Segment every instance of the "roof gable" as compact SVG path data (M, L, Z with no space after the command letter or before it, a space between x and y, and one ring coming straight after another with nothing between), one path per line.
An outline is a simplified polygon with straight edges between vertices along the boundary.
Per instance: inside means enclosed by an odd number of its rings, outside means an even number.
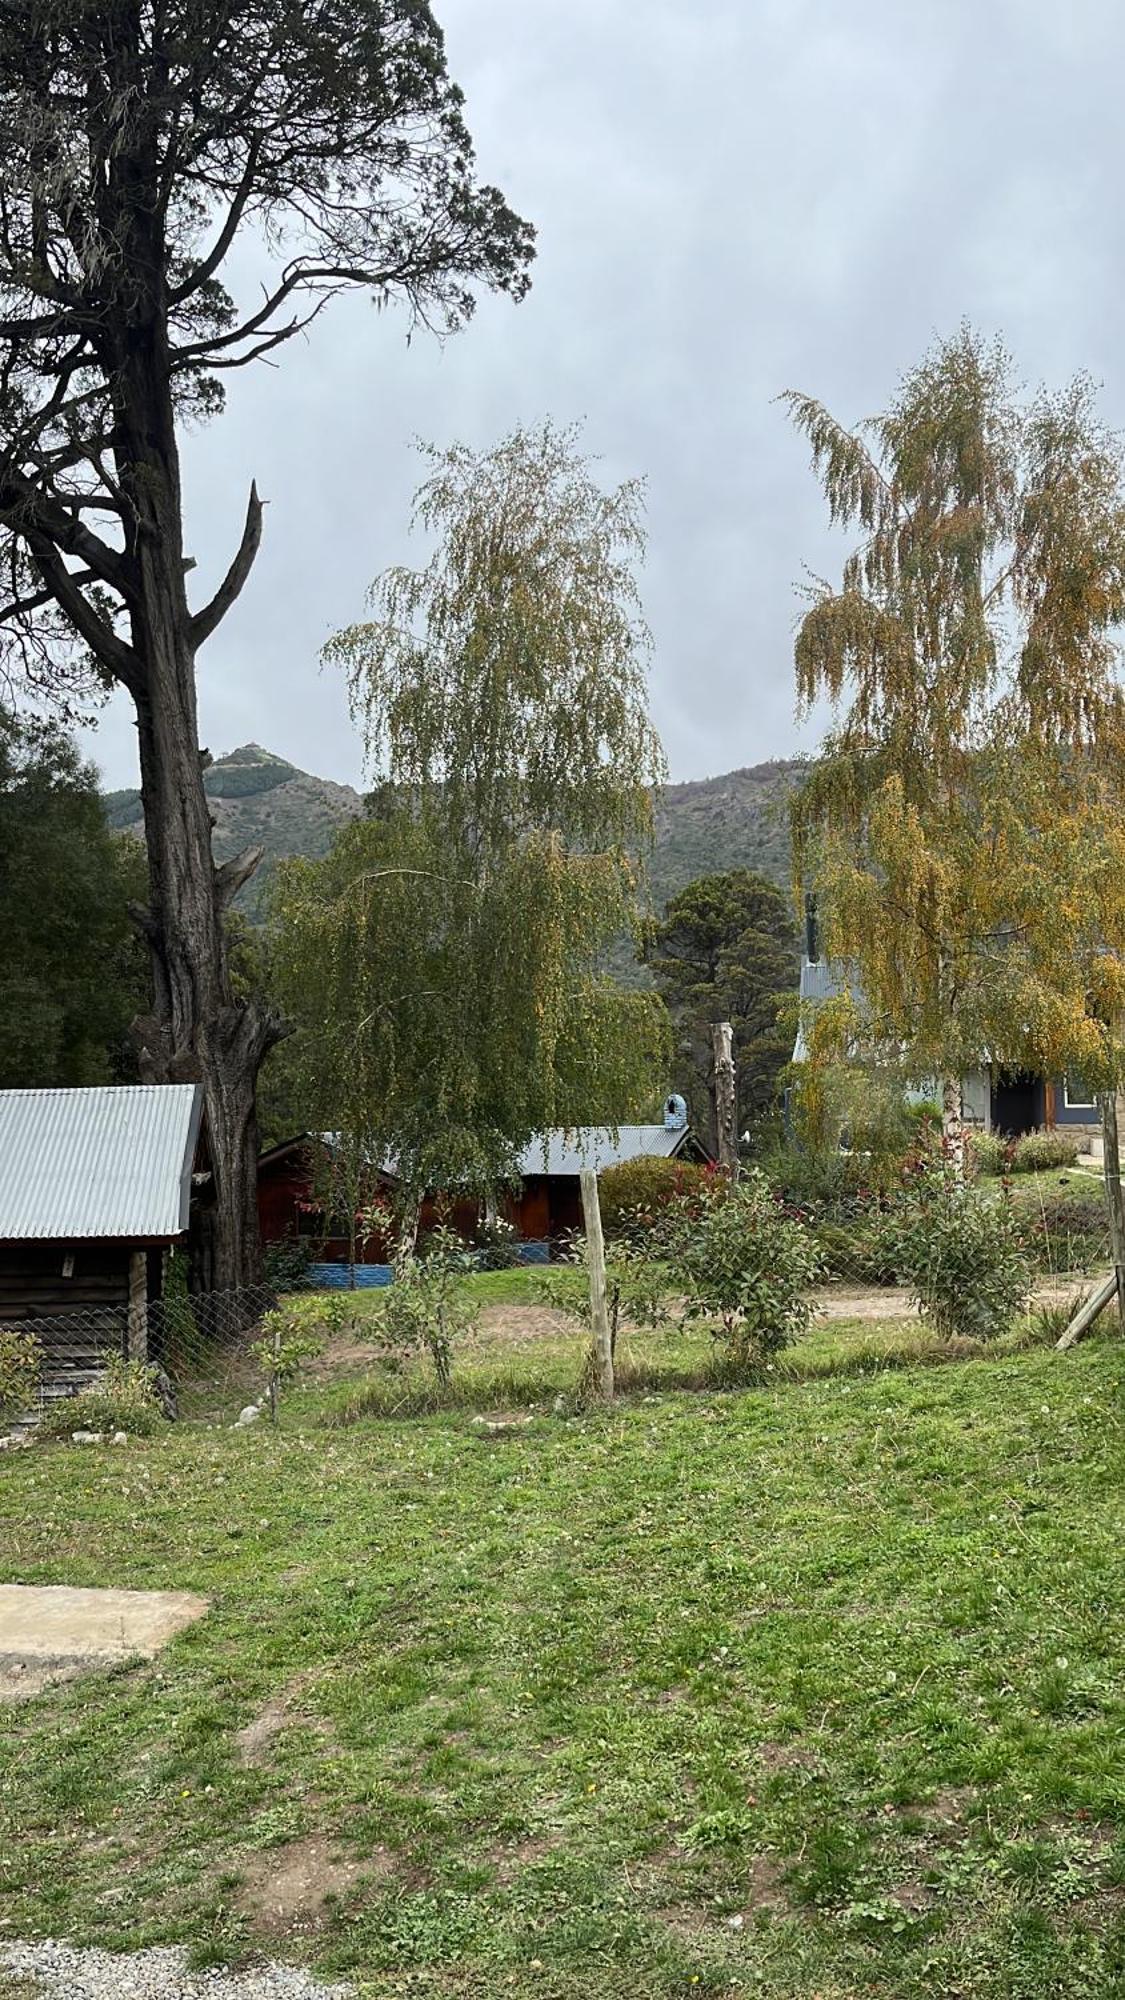
M0 1091L0 1239L172 1238L188 1226L192 1168L202 1113L202 1091L197 1084L174 1084Z

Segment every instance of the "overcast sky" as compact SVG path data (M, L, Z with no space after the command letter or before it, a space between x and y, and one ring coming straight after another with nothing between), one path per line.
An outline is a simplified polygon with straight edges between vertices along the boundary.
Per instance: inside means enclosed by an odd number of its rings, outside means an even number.
M791 652L802 568L835 562L806 451L774 399L786 386L811 390L848 420L882 407L902 370L965 315L986 333L1002 332L1027 380L1057 382L1084 367L1105 383L1104 412L1125 428L1125 116L1125 9L1115 0L672 0L435 0L482 168L540 232L532 293L522 306L487 296L467 330L442 347L357 298L339 305L279 362L231 377L228 414L185 444L189 548L199 561L196 602L230 559L252 475L269 501L263 550L243 600L200 658L201 738L216 755L252 738L317 774L357 782L361 761L338 681L317 667L324 638L360 614L366 585L386 564L409 557L406 523L419 469L413 438L488 445L520 421L581 419L607 479L647 477L650 544L642 587L654 636L653 705L675 778L700 777L790 752L802 741L794 721ZM112 786L136 782L135 740L127 701L115 699L85 742Z

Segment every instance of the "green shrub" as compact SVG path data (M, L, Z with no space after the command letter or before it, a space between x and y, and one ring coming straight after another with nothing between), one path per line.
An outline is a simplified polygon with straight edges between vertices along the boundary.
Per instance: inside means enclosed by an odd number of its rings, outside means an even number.
M279 1295L308 1289L310 1282L310 1266L315 1260L314 1245L309 1238L290 1233L283 1239L265 1246L262 1258L262 1270L264 1283Z
M1012 1146L1002 1135L994 1133L974 1132L968 1136L967 1145L968 1160L977 1173L986 1176L998 1176L1010 1169Z
M1103 1188L1092 1181L1088 1187L1072 1184L1045 1192L1037 1189L1019 1191L1016 1198L1031 1253L1038 1267L1049 1272L1088 1270L1111 1261L1108 1205Z
M40 1344L31 1330L15 1325L0 1325L0 1417L21 1414L31 1406L35 1399L40 1377L42 1354Z
M114 1356L108 1362L100 1382L75 1396L54 1403L42 1414L41 1429L46 1436L61 1437L81 1430L111 1434L119 1430L134 1435L148 1435L161 1428L166 1419L154 1382L155 1369L147 1364Z
M624 1327L637 1331L663 1325L672 1317L669 1300L673 1279L664 1257L650 1254L648 1243L636 1244L618 1239L605 1274L611 1349L615 1353L619 1333ZM544 1303L576 1320L587 1334L591 1332L588 1243L584 1235L577 1233L567 1242L564 1260L539 1276L534 1290ZM663 1233L658 1248L664 1249Z
M793 1215L810 1223L848 1224L881 1211L900 1198L904 1179L921 1170L935 1154L931 1126L919 1120L909 1149L894 1157L875 1157L863 1151L815 1150L794 1144L778 1150L762 1163L762 1168L779 1198Z
M642 1236L656 1225L669 1208L691 1197L702 1197L718 1178L712 1169L693 1163L659 1156L641 1156L603 1169L599 1175L599 1195L603 1226L608 1235Z
M731 1361L740 1366L772 1356L807 1330L813 1311L808 1293L820 1269L818 1248L806 1228L783 1213L764 1175L753 1170L734 1186L706 1195L701 1205L683 1209L668 1242L673 1276L686 1294L684 1318L714 1321L716 1339L722 1342Z
M260 1338L250 1347L250 1354L262 1373L273 1423L277 1425L280 1390L294 1381L306 1363L319 1355L328 1336L342 1327L351 1318L351 1306L340 1294L327 1293L305 1298L295 1298L262 1317Z
M820 1223L813 1226L812 1232L825 1274L855 1282L878 1285L889 1285L898 1282L900 1275L897 1242L897 1228L893 1212L886 1215L874 1214L866 1221L857 1220L851 1223Z
M457 1233L441 1224L428 1237L425 1254L413 1259L396 1277L386 1294L382 1317L384 1334L390 1346L407 1354L426 1352L431 1357L440 1387L448 1388L451 1381L453 1347L472 1328L479 1317L479 1307L464 1294L464 1280L475 1268L475 1257Z
M933 1132L940 1138L943 1118L942 1105L935 1099L907 1100L905 1109L907 1120L916 1135L920 1132Z
M1078 1142L1073 1136L1057 1129L1053 1131L1042 1130L1026 1134L1016 1142L1012 1157L1013 1172L1024 1173L1058 1170L1073 1167L1077 1160L1079 1151Z
M1036 1131L1014 1140L998 1133L974 1133L969 1136L968 1151L972 1163L980 1174L992 1176L1004 1173L1021 1174L1065 1169L1073 1166L1078 1158L1079 1146L1075 1136L1058 1129Z
M1020 1219L1010 1199L985 1199L970 1185L946 1173L927 1176L897 1219L894 1230L898 1263L923 1315L945 1336L989 1341L1006 1332L1014 1316L1026 1306L1033 1279Z

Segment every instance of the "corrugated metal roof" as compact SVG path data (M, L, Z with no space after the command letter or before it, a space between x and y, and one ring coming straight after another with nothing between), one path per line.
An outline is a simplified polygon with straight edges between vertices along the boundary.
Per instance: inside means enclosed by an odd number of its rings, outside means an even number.
M196 1084L0 1091L0 1239L170 1238L187 1228L192 1168L202 1109L202 1092Z
M531 1141L521 1152L519 1166L522 1175L577 1176L584 1167L602 1168L644 1156L672 1157L688 1136L686 1129L669 1129L662 1124L620 1125L616 1137L611 1130L600 1128L553 1129Z

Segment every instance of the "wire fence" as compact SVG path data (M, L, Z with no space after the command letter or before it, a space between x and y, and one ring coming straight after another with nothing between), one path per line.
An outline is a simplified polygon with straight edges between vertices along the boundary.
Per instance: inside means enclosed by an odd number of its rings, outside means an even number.
M248 1365L248 1351L266 1314L277 1305L277 1294L264 1284L236 1291L174 1295L138 1307L123 1305L77 1308L56 1315L26 1318L16 1323L37 1342L39 1370L38 1403L41 1407L98 1385L111 1359L140 1361L158 1369L175 1392L197 1385L218 1386L237 1379Z

